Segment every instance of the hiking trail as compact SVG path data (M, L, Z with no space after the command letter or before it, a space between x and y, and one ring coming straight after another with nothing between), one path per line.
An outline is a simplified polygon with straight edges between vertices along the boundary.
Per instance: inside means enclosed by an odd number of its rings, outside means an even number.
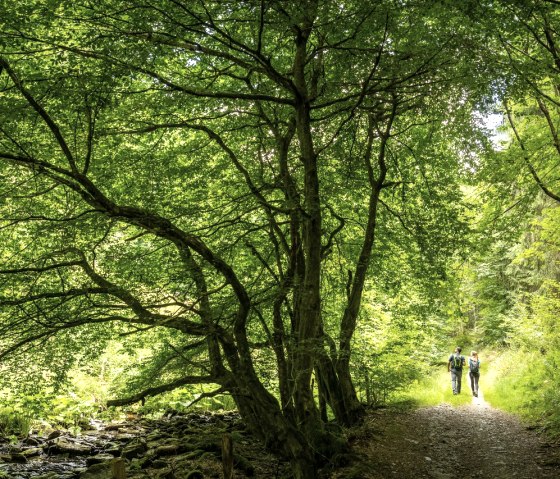
M446 404L403 412L386 409L375 410L368 417L361 433L354 438L353 449L360 458L360 463L337 472L332 478L350 478L379 479L384 478L413 479L545 479L560 478L560 443L552 443L534 430L526 427L515 417L491 407L480 392L478 398L474 398L471 405L456 407ZM471 394L466 391L461 394Z

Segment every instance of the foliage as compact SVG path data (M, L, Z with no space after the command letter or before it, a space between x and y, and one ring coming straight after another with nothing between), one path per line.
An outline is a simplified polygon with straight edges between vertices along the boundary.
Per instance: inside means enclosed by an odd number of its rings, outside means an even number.
M326 425L327 411L342 425L355 424L363 408L358 397L380 404L429 372L450 341L544 349L549 364L556 364L553 318L557 310L558 255L556 199L558 155L558 12L542 2L324 1L283 2L173 1L37 1L1 3L0 69L0 201L0 356L6 368L19 372L18 364L33 364L21 386L32 410L42 413L49 403L56 419L77 424L114 393L108 404L128 406L167 392L166 403L176 407L231 398L253 431L292 461L295 477L315 478L317 466L341 444ZM510 143L496 152L476 121L495 101L509 119ZM104 350L127 360L103 370ZM36 396L47 381L53 388L41 401ZM165 406L156 400L143 405L148 411ZM99 388L85 386L87 377L97 377Z
M31 429L32 421L28 413L24 412L16 406L6 407L0 409L0 435L5 438L14 436L18 438L25 437L30 433Z
M483 312L490 297L498 307L503 321L489 324L494 328L491 335L485 332L482 340L493 347L507 344L507 348L493 361L482 386L486 399L493 405L520 414L529 420L541 424L555 434L559 433L560 419L558 405L557 385L560 380L558 372L560 350L557 322L560 311L560 267L559 256L560 206L544 195L535 199L526 221L518 225L519 236L503 243L499 255L493 249L481 257L481 263L475 267L478 275L481 267L494 264L494 274L485 276L485 281L480 281L480 275L468 286L478 294L469 296L470 309ZM491 317L486 309L485 314L480 314L482 326L486 325ZM485 331L479 327L478 333Z

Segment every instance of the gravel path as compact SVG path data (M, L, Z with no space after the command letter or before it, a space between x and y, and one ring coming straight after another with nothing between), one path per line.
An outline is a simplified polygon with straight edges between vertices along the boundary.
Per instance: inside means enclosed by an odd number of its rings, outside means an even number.
M534 431L526 428L515 417L490 407L481 396L468 406L454 407L446 404L406 412L382 410L373 412L353 441L353 450L357 453L358 462L332 476L336 478L375 479L389 478L406 479L504 479L508 478L525 479L537 479L560 478L560 445L548 442Z

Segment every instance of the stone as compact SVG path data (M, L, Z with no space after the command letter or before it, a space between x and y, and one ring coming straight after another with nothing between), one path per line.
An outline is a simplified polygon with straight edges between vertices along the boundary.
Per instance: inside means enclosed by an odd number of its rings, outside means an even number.
M6 462L18 463L19 464L23 464L28 462L27 457L20 453L13 453L9 456L10 458L10 460Z
M129 459L137 458L143 454L147 451L147 447L145 443L138 440L136 441L132 441L123 448L121 455L123 457Z
M189 460L193 460L198 458L204 454L205 452L205 451L201 449L197 449L185 455L185 458Z
M21 442L24 444L28 446L37 446L41 445L41 441L39 439L32 437L27 437Z
M117 457L121 455L122 449L120 446L115 443L109 442L104 445L103 449L103 453L111 454L115 457Z
M90 457L86 458L86 464L88 467L94 464L96 464L113 461L114 457L114 456L110 454L105 453L101 453Z
M119 431L122 426L122 424L109 424L104 428L106 432L107 431Z
M255 469L252 463L248 459L241 455L237 453L234 454L236 468L240 470L245 472L248 477L254 477L255 473Z
M48 449L50 454L68 454L69 456L73 456L86 455L90 454L92 449L91 445L86 444L72 440L67 437L58 437L53 440L48 442L50 443Z
M180 446L177 444L170 444L168 445L164 445L158 446L155 450L155 454L157 457L168 456L177 455L180 451Z
M157 459L152 462L151 467L154 469L162 469L167 467L167 462L163 460L159 459Z
M33 457L41 455L43 451L43 449L38 447L33 447L31 448L25 449L21 451L21 454L25 456L26 457Z
M113 479L112 475L113 476L111 468L111 463L107 462L95 464L91 466L85 471L80 474L79 479Z
M191 471L187 474L186 479L204 479L204 474L200 471L196 470L192 470L194 471Z
M170 469L162 469L156 473L156 477L159 479L175 479L175 476L172 470Z

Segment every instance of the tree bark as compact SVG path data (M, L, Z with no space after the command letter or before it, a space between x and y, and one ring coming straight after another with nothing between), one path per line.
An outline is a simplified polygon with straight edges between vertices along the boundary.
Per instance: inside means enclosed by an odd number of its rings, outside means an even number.
M393 122L397 112L398 100L393 94L391 100L391 112L384 129L380 134L380 143L377 158L377 165L378 173L376 178L371 160L374 132L377 128L374 118L370 116L368 131L368 145L364 159L371 190L368 208L368 222L366 228L361 250L359 255L347 304L341 323L340 334L339 356L336 365L336 369L349 418L351 424L356 422L363 413L363 406L357 396L352 380L350 370L351 342L356 326L362 299L363 291L372 254L376 231L377 221L377 211L381 192L383 188L387 173L386 154L387 144L390 137Z
M234 460L233 451L233 447L232 438L230 434L224 434L222 437L222 459L223 475L223 479L233 479L233 458Z

